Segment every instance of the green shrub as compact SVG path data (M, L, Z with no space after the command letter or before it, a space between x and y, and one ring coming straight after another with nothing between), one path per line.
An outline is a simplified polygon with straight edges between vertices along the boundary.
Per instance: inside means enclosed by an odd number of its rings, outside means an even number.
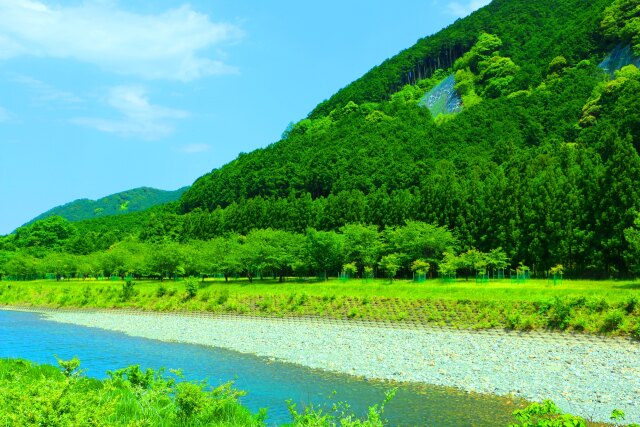
M587 304L587 306L591 311L592 312L601 313L605 311L609 308L609 304L605 298L600 298L598 299L590 299Z
M160 298L164 297L167 293L167 289L162 282L156 289L156 295L159 299Z
M509 427L587 427L586 421L583 418L569 414L563 414L557 406L552 402L548 400L541 403L534 403L524 409L514 411L513 415L519 423L510 424Z
M191 277L185 280L185 288L186 292L185 297L186 300L192 299L197 296L198 288L198 284L197 280Z
M368 408L367 414L365 418L359 418L349 412L349 406L344 403L338 403L333 406L331 411L325 412L323 409L310 406L305 407L303 411L299 412L296 407L291 401L287 401L289 411L293 418L293 422L287 426L294 427L383 427L389 424L382 417L387 403L392 400L396 393L397 389L393 389L386 393L385 399L381 405L374 405Z
M635 296L631 296L624 304L624 310L625 310L627 314L632 314L640 304L640 301Z
M507 329L516 329L520 323L521 321L521 314L518 312L509 312L505 317L505 321Z
M526 331L530 331L534 329L535 323L535 319L531 316L525 316L521 318L516 327L519 330Z
M308 296L306 293L302 293L298 299L296 303L297 306L304 306L308 301Z
M80 304L84 306L84 305L88 304L91 299L92 295L92 292L90 287L88 286L84 286L82 292L82 298Z
M122 302L126 302L128 301L137 294L137 292L135 288L135 282L129 279L127 279L122 286L121 291L119 296L119 300Z
M639 323L632 329L631 334L631 336L635 339L640 340L640 323Z
M556 297L553 302L549 307L547 314L548 315L547 324L549 328L563 330L567 328L569 324L571 318L572 312L571 306L565 301L567 300Z
M268 312L272 306L272 302L270 299L266 299L258 303L258 307L261 311L266 312Z
M588 323L586 319L583 317L579 317L574 319L573 319L571 323L571 328L576 331L580 332L584 331L587 327Z
M601 327L601 332L612 332L618 330L624 321L625 316L623 310L617 309L607 313L603 319L603 323Z
M348 310L347 316L350 320L351 319L358 317L360 317L360 311L356 308L352 308Z
M229 291L227 288L223 288L220 292L216 301L218 305L222 305L226 303L228 301L229 297Z
M587 298L583 296L581 296L570 300L569 305L573 308L577 308L584 307L587 303Z
M177 389L175 399L178 417L184 421L187 421L202 411L207 404L207 397L201 385L194 383L186 382L182 382L175 388Z

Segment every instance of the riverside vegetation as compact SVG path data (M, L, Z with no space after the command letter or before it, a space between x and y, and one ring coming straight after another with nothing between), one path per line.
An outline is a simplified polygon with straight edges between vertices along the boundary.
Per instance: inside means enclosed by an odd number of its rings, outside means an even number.
M265 426L266 410L253 414L239 402L244 393L233 388L231 382L210 388L206 383L183 381L180 371L162 372L149 369L145 371L135 366L108 372L105 380L82 377L79 359L58 360L59 368L49 365L39 365L24 360L0 359L0 407L4 408L0 415L2 425L43 425L70 426L86 425L103 426L185 426L256 427ZM289 408L292 418L289 427L383 427L388 425L384 420L384 406L394 395L393 389L381 404L370 407L367 414L361 418L349 413L347 405L337 404L330 408L307 407L300 410L289 402ZM541 404L533 404L512 414L517 421L509 427L581 427L589 424L580 417L562 413L552 402L547 401ZM624 413L614 409L611 419L616 423L624 421Z
M525 283L512 283L507 279L482 284L461 280L451 283L433 280L422 283L398 280L391 283L387 280L311 281L281 283L272 279L250 283L245 279L229 281L187 279L183 281L113 281L79 280L67 281L43 280L31 282L0 282L0 304L35 307L100 309L127 308L165 312L185 312L222 313L263 316L315 316L327 318L418 323L428 325L470 329L500 328L525 331L540 330L570 331L581 333L602 333L640 338L640 301L637 282L611 281L564 281L560 286L546 280L529 280Z

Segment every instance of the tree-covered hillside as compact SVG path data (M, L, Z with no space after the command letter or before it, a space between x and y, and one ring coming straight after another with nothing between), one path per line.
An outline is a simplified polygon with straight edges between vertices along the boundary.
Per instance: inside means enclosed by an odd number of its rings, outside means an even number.
M596 64L615 41L605 38L600 28L604 9L611 1L555 0L495 0L491 4L434 35L420 40L417 44L378 66L321 104L304 120L297 124L285 140L261 150L240 157L235 161L199 179L183 199L183 210L187 212L196 207L225 206L235 200L257 196L286 196L290 193L310 192L314 197L345 189L359 188L351 183L342 184L343 175L369 181L372 172L385 178L374 180L376 187L386 183L388 188L406 188L408 183L394 172L397 163L415 161L415 156L403 157L406 150L424 150L419 145L428 146L422 157L441 159L446 156L430 150L441 145L436 139L446 139L453 147L460 139L464 145L476 136L431 129L426 125L420 126L420 115L427 123L426 114L389 101L398 98L398 92L407 83L416 84L424 92L425 78L430 78L437 69L452 68L456 60L471 49L481 33L493 33L501 39L500 56L511 58L520 69L513 83L514 89L528 90L542 83L548 72L548 66L554 57L562 56L573 66L587 58ZM360 117L377 110L385 114L374 113L364 125L367 131L357 130L353 133L329 125L344 118L349 101L358 104ZM399 125L380 133L371 123L392 115ZM573 126L569 122L575 115L571 116L560 115L561 122L552 126ZM370 139L383 139L384 151ZM511 118L504 118L502 126L511 126ZM460 117L460 126L474 125ZM590 92L593 86L593 82L585 85L584 90ZM388 133L398 141L386 141ZM482 139L493 138L487 133L483 133ZM302 136L309 129L315 131ZM331 171L317 171L324 167Z
M28 222L26 225L30 224L36 221L55 216L59 216L73 222L85 220L100 217L119 215L127 213L142 211L154 206L164 204L178 200L189 187L184 187L174 191L168 191L145 187L141 187L135 189L129 190L104 197L97 200L83 199L79 199L63 205L55 207L45 212Z
M246 155L199 179L180 201L183 214L199 208L211 211L214 218L235 216L238 209L251 219L248 226L223 226L224 230L287 225L280 221L283 198L290 205L308 205L304 226L333 230L347 222L365 222L383 227L400 225L407 219L431 222L454 230L464 248L477 247L486 250L502 246L514 260L525 260L544 269L561 262L577 272L628 273L630 252L622 232L633 225L634 209L640 207L631 187L637 155L639 105L632 92L638 78L633 69L626 70L611 82L597 65L615 45L632 41L633 35L616 36L608 17L623 15L633 1L550 1L497 0L477 12L383 63L315 109L309 117L287 130L284 140ZM450 72L456 72L456 88L464 100L461 114L433 118L416 101ZM609 101L602 106L602 91ZM612 150L625 151L613 157ZM626 194L612 194L614 188Z
M602 35L598 30L604 10L612 0L533 0L493 0L489 5L433 35L419 40L416 44L382 63L317 106L311 114L311 118L326 116L330 111L351 101L358 103L383 101L407 83L412 84L422 78L429 77L434 70L450 68L455 60L471 48L480 33L485 32L498 35L504 43L502 49L504 55L510 57L526 71L520 77L523 86L536 85L544 78L546 65L555 57L561 55L571 62L599 57L608 46L601 43Z
M597 65L615 46L629 46L637 52L639 0L535 0L494 0L490 5L393 57L321 104L307 118L287 128L281 141L247 154L197 180L177 203L137 215L82 222L56 246L42 244L37 223L1 240L0 251L26 251L42 257L43 248L82 254L109 247L117 240L135 241L150 245L227 238L254 255L248 238L261 229L283 231L312 240L317 230L342 234L346 226L363 225L385 234L415 222L451 232L450 255L503 250L511 267L527 264L539 276L560 264L573 276L628 276L640 270L640 185L640 96L640 70L631 64L612 74ZM455 88L462 101L461 112L433 117L420 101L425 93L451 75L455 76ZM383 259L394 254L402 257L405 273L413 261L387 241L363 262L341 252L339 259L346 264L358 261L359 270L382 268ZM447 260L429 259L434 274ZM83 240L92 235L93 249L71 239ZM54 221L46 226L63 230L68 226ZM286 271L305 270L292 261ZM255 268L246 265L241 272L253 275Z

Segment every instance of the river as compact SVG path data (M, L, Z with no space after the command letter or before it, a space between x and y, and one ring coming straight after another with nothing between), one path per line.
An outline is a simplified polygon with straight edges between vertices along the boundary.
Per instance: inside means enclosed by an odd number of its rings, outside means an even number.
M197 345L166 342L129 336L122 333L48 321L36 313L0 310L0 357L25 359L40 363L56 364L54 355L63 359L80 358L85 375L104 379L107 370L113 370L132 365L141 365L142 369L151 368L181 369L187 379L208 380L212 386L234 380L235 387L248 393L241 401L253 411L268 407L268 421L271 426L290 421L286 402L289 398L300 407L310 404L328 406L337 402L346 402L357 415L365 414L367 406L383 401L386 390L393 388L391 384L360 379L347 375L330 373L227 350ZM393 426L492 426L508 424L513 406L505 399L467 393L445 388L400 384L395 398L387 405L385 416Z

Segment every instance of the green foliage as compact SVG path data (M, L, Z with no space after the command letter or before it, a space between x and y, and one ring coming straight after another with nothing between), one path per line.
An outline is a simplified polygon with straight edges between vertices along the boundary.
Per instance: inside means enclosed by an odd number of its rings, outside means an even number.
M495 98L508 95L512 91L511 85L520 69L511 58L500 56L498 50L502 44L500 38L492 34L482 33L479 37L477 42L470 51L457 60L453 67L456 71L456 88L462 97L463 104L467 109L481 100L477 93L479 91L481 95L490 98Z
M348 405L344 403L335 404L331 411L326 411L321 408L310 406L305 407L302 412L298 411L296 405L289 401L288 406L289 411L294 421L288 426L293 427L383 427L389 424L382 418L386 404L393 399L398 389L392 389L386 393L385 398L382 404L369 407L366 417L359 418L350 413Z
M137 292L135 288L135 282L129 279L125 280L122 286L119 298L121 302L126 302L130 301L133 297L137 295Z
M160 298L164 297L167 293L167 289L162 283L158 285L156 292L156 295L159 299Z
M348 263L344 264L342 268L344 273L351 276L355 276L356 275L358 270L357 266L355 262L350 262L352 263Z
M524 409L514 411L513 415L518 422L510 425L509 427L586 427L587 423L583 418L569 414L565 414L552 402L548 400L541 403L534 403Z
M345 259L349 262L354 262L357 266L359 271L363 271L365 267L371 267L377 263L381 252L383 248L380 234L376 226L366 226L359 224L347 224L340 229L344 237L344 243Z
M187 279L186 278L185 283L186 294L185 297L187 299L191 299L196 297L197 295L199 286L198 285L198 281L192 277L191 277Z
M564 266L561 264L557 264L549 270L550 274L553 275L562 275L564 271Z
M605 9L601 26L605 36L614 41L619 42L630 43L635 53L640 56L640 3L636 0L615 0L610 6Z
M57 362L60 367L63 374L67 378L77 377L80 373L78 369L80 365L80 360L76 357L70 360L63 360L56 357Z
M552 329L564 330L568 328L573 315L573 307L565 298L555 297L553 301L542 303L538 312L547 316L547 326Z
M604 318L602 329L603 332L612 332L620 328L623 323L625 317L624 313L620 310L615 310L608 313Z
M60 249L63 244L77 233L76 228L65 219L59 216L53 216L48 218L20 228L16 230L14 237L15 244L19 247L39 249Z
M400 261L400 255L394 253L383 256L379 263L380 268L387 273L388 278L392 281L396 275L401 266Z
M502 44L502 40L497 36L493 34L481 33L475 45L466 53L456 61L453 68L457 70L469 68L473 73L480 71L480 63L489 60L493 55L497 53Z
M564 69L568 67L567 59L563 56L557 56L549 63L548 70L548 75L553 77L553 75L557 76L564 71Z
M611 4L610 0L591 2L587 5L579 0L548 0L532 2L524 0L493 3L431 36L420 39L416 44L372 69L367 73L335 94L328 100L318 105L309 116L314 119L324 116L338 106L344 105L351 100L359 104L366 102L381 102L414 78L427 77L437 68L450 68L455 60L468 51L481 33L487 32L497 35L503 42L501 53L512 58L515 63L528 70L522 79L525 86L537 86L543 75L542 71L555 56L563 55L569 59L584 58L597 46L596 36L599 31L603 10Z
M429 263L422 259L418 259L414 261L413 261L411 265L411 270L417 273L425 274L430 270L431 266Z
M520 283L504 280L490 280L479 287L475 281L453 280L443 283L438 279L415 283L410 272L405 279L394 279L394 286L388 286L388 279L367 279L365 270L362 277L345 282L335 278L318 281L308 278L290 279L283 283L271 277L249 283L247 278L232 279L226 284L223 279L206 279L207 291L200 290L196 298L186 299L185 281L178 282L161 297L157 296L159 281L140 281L135 285L138 296L126 302L120 300L120 285L109 281L87 280L22 282L0 282L0 305L47 307L111 308L124 307L150 311L190 311L244 314L256 316L320 316L332 319L350 317L372 320L391 321L408 320L429 326L447 322L453 327L469 329L506 328L521 330L567 330L589 334L607 333L612 335L638 337L640 329L637 282L617 281L581 281L565 280L562 286L554 286L545 279L533 279ZM603 328L606 321L617 326ZM88 287L93 291L87 296L85 292Z
M1 359L0 364L0 421L3 425L102 426L145 426L150 425L174 426L203 425L249 427L264 426L264 413L252 414L237 401L244 393L234 390L229 383L210 390L205 384L179 381L176 375L167 376L161 371L141 371L138 365L108 373L108 379L101 381L82 377L73 371L80 363L76 360L61 363L65 369L64 374L49 365L36 365L26 361Z

